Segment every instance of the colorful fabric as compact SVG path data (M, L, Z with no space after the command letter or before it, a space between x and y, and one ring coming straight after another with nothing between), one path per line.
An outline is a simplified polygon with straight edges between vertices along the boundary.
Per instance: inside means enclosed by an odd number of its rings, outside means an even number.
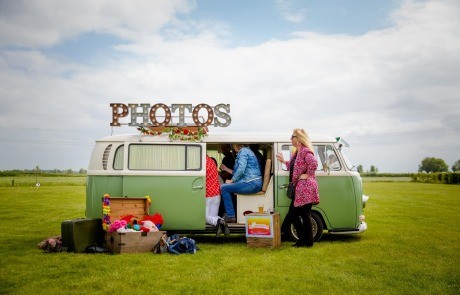
M295 161L292 177L292 182L296 187L295 192L294 206L297 207L312 203L312 204L316 204L320 203L317 181L316 182L315 172L318 166L318 163L312 151L310 151L307 147L301 146L297 152L296 150L297 155ZM301 174L307 174L309 177L306 179L299 179ZM290 163L294 158L295 156L293 155L290 160L286 162L286 166L289 167Z

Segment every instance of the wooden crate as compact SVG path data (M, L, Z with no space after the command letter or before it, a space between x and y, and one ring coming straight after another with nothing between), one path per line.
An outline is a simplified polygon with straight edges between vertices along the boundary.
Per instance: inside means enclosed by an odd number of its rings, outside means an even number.
M279 213L266 214L264 213L253 213L245 216L246 222L246 233L247 243L248 247L261 248L275 248L281 246L281 236L280 217Z
M142 232L132 232L122 233L114 232L106 234L106 241L105 248L112 252L116 254L133 253L137 253L152 252L154 247L160 240L165 231L160 231L156 232L150 232L146 233Z
M142 232L137 232L117 233L119 232L106 233L104 245L106 249L114 253L120 254L123 253L133 253L152 252L153 248L159 241L161 237L167 231L159 231L157 232L150 232L146 233ZM149 208L147 198L131 198L125 197L123 198L110 198L110 219L112 222L122 216L133 215L140 219L149 214Z
M116 198L110 197L110 217L111 221L118 219L122 216L131 215L141 218L149 214L149 208L148 203L146 198L130 198L126 197L120 198Z

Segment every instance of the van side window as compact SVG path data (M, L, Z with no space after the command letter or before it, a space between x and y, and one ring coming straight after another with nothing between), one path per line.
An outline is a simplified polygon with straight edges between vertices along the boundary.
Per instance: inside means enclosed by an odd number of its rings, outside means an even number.
M169 170L173 171L194 170L201 170L201 146L197 145L169 145L155 144L157 145L149 144L131 144L129 147L128 166L130 170Z
M315 147L315 151L318 162L318 169L316 170L323 170L323 168L327 168L333 171L337 171L341 169L341 166L336 153L335 152L335 151L331 145L320 145Z
M323 151L325 150L325 146L316 146L315 144L314 149L314 153L316 158L318 162L318 166L317 171L322 170L323 168L323 163L320 159L319 154ZM285 160L289 160L291 156L295 151L295 148L291 145L283 145L282 147L282 151L283 157ZM284 171L288 171L290 169L284 164L282 164L282 168Z
M124 145L122 145L118 147L115 153L114 158L113 169L116 170L122 170L123 168L123 161L124 149Z
M326 155L331 152L335 154L334 150L333 150L332 146L320 145L314 145L313 147L315 156L318 162L317 172L318 171L322 171L326 164ZM282 153L285 160L289 160L292 154L295 150L293 146L291 145L283 145L282 148ZM282 168L284 171L288 171L288 166L287 168L285 164L282 164ZM340 166L339 164L339 169L336 170L340 170Z
M185 146L187 147L187 151L186 155L187 159L187 165L186 170L200 170L201 164L201 160L200 162L201 156L201 146Z
M324 165L325 163L323 159L324 159L324 155L326 147L323 145L315 145L314 148L315 152L314 152L318 163L318 167L317 167L316 171L320 171L324 169Z
M107 170L107 166L108 158L110 153L111 147L112 149L112 144L109 144L105 149L103 155L102 161L102 165L104 170Z

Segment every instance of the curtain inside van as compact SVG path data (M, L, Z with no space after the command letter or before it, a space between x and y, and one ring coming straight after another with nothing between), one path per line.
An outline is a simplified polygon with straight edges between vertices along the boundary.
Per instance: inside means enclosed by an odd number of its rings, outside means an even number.
M201 146L171 145L163 145L131 144L129 148L128 166L130 170L170 170L174 171L189 170L198 170L201 166Z

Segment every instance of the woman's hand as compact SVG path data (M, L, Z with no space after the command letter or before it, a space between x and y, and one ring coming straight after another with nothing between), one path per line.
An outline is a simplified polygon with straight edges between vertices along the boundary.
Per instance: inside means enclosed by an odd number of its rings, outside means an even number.
M284 164L287 162L285 161L283 156L281 152L279 152L276 156L279 162L280 162Z
M221 164L220 169L222 171L228 172L229 169L223 164Z
M228 184L229 184L233 183L232 179L228 179L224 182Z
M301 180L308 179L309 177L309 175L307 174L301 174L298 179Z

